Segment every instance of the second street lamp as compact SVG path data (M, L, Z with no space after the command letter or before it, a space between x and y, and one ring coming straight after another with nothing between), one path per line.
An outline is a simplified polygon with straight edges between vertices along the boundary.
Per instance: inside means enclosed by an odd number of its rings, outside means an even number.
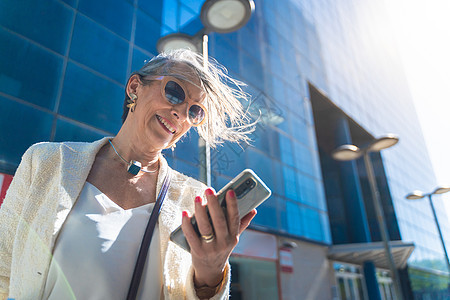
M444 239L441 230L433 203L432 199L432 195L440 194L444 194L445 193L450 192L450 187L437 187L432 193L424 194L422 191L416 190L407 195L406 198L409 200L414 200L423 199L424 197L428 197L430 206L433 214L434 218L438 231L443 248L446 259L447 269L450 274L450 263L448 254L446 248Z
M384 149L391 147L398 143L399 139L395 134L388 134L387 135L374 140L366 147L362 149L354 145L342 145L333 151L332 156L335 160L344 161L354 160L364 156L364 160L365 164L374 206L377 218L378 225L381 235L393 281L395 293L399 299L404 299L402 293L399 278L389 243L389 236L377 185L372 163L370 159L370 152L379 152Z

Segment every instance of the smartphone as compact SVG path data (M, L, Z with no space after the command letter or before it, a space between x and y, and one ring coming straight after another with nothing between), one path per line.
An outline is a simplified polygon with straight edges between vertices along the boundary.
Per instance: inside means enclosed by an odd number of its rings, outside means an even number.
M226 206L225 195L228 190L233 189L235 192L238 203L238 207L241 218L243 217L267 199L271 195L271 191L259 177L250 169L245 169L238 175L221 189L217 194L218 200L226 214ZM191 251L188 243L180 226L172 232L170 236L170 240L189 252ZM195 216L192 216L191 222L199 237L200 235L195 217ZM211 219L207 208L206 208L209 219L211 223Z

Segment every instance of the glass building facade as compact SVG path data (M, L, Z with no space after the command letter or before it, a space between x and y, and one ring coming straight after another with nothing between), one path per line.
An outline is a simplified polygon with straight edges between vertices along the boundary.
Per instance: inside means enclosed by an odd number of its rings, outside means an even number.
M372 206L363 162L355 162L353 168L361 199L358 212L352 210L354 202L347 201L342 186L348 186L339 179L340 165L331 159L330 150L344 140L362 146L374 138L389 132L399 134L400 144L373 157L391 239L415 242L415 249L409 259L407 275L403 276L417 300L432 295L444 298L448 273L443 250L428 201L409 202L404 197L412 189L428 190L437 186L401 63L388 24L382 1L285 0L281 1L255 0L255 12L245 27L231 34L209 34L209 53L229 70L230 75L247 83L246 91L252 95L251 103L244 103L259 121L250 146L226 144L212 151L212 186L218 190L244 168L252 168L273 191L273 196L260 207L252 226L253 230L326 247L339 244L381 241ZM32 143L43 141L93 141L105 136L114 136L120 128L125 85L129 74L157 54L156 45L160 37L176 32L194 35L203 28L199 16L204 0L20 0L2 0L0 8L0 172L13 175L21 156ZM165 153L169 163L174 169L198 179L202 167L197 133L192 130L174 150ZM443 233L449 233L450 229L441 199L436 195L435 203ZM339 127L335 115L345 122L346 139L334 132ZM279 267L277 257L273 266L268 263L260 266L262 270ZM278 288L270 290L280 296L283 285L278 281ZM249 259L235 257L235 264ZM281 281L280 277L270 275L271 279ZM366 228L359 233L352 229ZM450 235L445 239L450 247ZM340 289L336 296L343 297Z

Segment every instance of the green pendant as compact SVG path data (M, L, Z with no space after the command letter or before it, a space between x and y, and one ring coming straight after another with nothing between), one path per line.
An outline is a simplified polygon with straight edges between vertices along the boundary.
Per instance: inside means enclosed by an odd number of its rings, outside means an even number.
M134 175L137 175L141 169L141 163L138 161L131 160L127 170L130 173Z

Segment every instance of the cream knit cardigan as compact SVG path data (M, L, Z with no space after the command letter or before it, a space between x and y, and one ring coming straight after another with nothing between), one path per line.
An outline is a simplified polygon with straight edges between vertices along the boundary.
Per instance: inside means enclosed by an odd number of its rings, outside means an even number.
M97 153L104 144L108 142L107 137L93 143L66 142L62 143L41 143L31 146L23 156L0 210L0 299L12 298L17 299L41 299L52 255L52 250L59 232L79 195L89 173ZM204 192L205 186L199 182L173 170L172 181L160 214L159 220L161 259L163 266L163 293L165 299L197 299L193 284L193 271L190 254L169 240L170 233L181 224L182 209L193 213L194 197ZM229 294L230 272L227 264L226 285L211 299L227 299ZM163 157L157 183L157 194L169 167Z

